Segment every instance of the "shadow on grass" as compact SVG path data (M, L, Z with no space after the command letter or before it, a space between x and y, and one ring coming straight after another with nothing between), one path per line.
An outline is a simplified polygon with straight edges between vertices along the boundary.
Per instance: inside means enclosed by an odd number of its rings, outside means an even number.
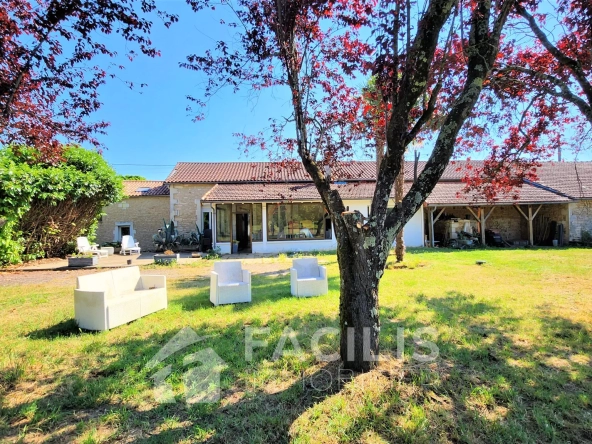
M565 318L543 314L536 320L541 332L523 332L522 320L502 306L465 293L449 292L437 298L421 294L409 297L417 307L414 314L401 307L381 307L381 341L383 350L395 352L397 327L414 330L425 325L426 314L438 332L439 359L429 364L408 361L400 378L390 380L375 398L365 399L363 408L352 408L361 400L340 390L335 367L285 356L274 362L272 354L286 324L297 332L300 344L306 343L318 327L338 327L337 312L332 318L316 313L305 313L282 320L249 318L250 327L270 327L270 333L267 346L254 349L252 362L245 361L245 323L239 322L220 327L205 324L194 330L206 339L176 353L152 371L145 370L146 363L179 331L176 327L138 337L118 337L109 332L74 358L71 370L59 376L51 390L35 400L18 402L10 408L0 407L0 416L10 427L0 431L8 440L15 439L23 426L48 436L48 442L66 442L97 429L112 430L112 440L140 443L198 442L217 443L246 443L325 442L327 437L338 436L346 442L363 442L366 433L387 442L591 442L592 421L590 413L592 336L589 327ZM228 364L221 374L222 399L219 403L186 405L183 398L184 356L211 347ZM253 278L254 303L274 303L289 295L289 283L280 278ZM156 404L152 396L152 376L168 364L174 372L167 378L176 392L175 404ZM209 306L209 282L198 282L198 292L178 299L186 311ZM305 381L332 376L327 390L318 392ZM305 426L291 437L290 429L299 418L306 418ZM405 356L410 356L415 349L412 340L405 338ZM337 350L338 338L329 338L329 349ZM245 304L232 309L247 310L251 305ZM332 278L331 289L338 287L338 280ZM12 387L5 396L16 395ZM303 384L302 371L308 375ZM261 290L260 301L254 295Z
M480 301L474 295L450 292L442 297L415 296L420 312L432 315L433 323L440 335L436 341L439 348L439 359L431 364L419 364L409 360L401 383L393 383L383 392L374 409L361 409L357 417L350 418L351 425L342 432L356 443L365 432L389 442L590 442L592 426L590 411L592 335L589 327L561 317L540 316L540 335L529 336L520 325L521 320L494 303ZM396 326L412 330L425 325L413 316L405 316L402 309L382 307L383 321L380 340L384 349L395 345ZM405 355L410 356L415 349L405 340ZM304 442L311 436L300 436Z
M47 442L70 442L79 437L89 437L99 429L117 429L113 439L126 438L126 442L149 443L168 443L183 440L217 443L288 442L288 427L300 414L316 402L337 391L341 385L337 381L337 367L332 364L318 363L308 354L304 361L289 355L274 360L273 353L287 323L297 331L299 343L306 349L311 335L317 328L338 325L337 317L329 318L319 314L305 314L281 321L250 319L247 325L270 327L270 333L256 338L268 341L268 345L254 348L252 362L245 358L245 324L239 322L221 327L206 324L194 329L197 335L206 339L177 351L153 369L146 369L147 362L178 333L178 327L165 332L127 338L119 334L126 326L102 335L82 349L83 353L71 357L73 364L68 370L55 375L55 383L32 401L29 396L7 408L4 403L0 404L0 417L9 428L0 427L0 436L9 441L17 439L24 427ZM201 366L200 361L188 366L183 359L196 352L212 348L226 364L221 373L221 401L213 404L185 404L183 378L187 371ZM154 374L170 365L173 371L166 379L177 393L173 404L157 404L152 395ZM329 384L323 383L324 391L318 391L307 382L313 379L318 383L329 376ZM6 396L18 395L18 384L8 390ZM328 337L329 347L337 347L337 338ZM50 336L35 332L38 338L54 338L61 335ZM286 349L292 348L288 339ZM64 325L72 326L69 320Z
M61 337L65 337L78 336L84 333L78 326L75 319L68 319L50 327L42 329L35 330L30 332L27 337L31 339L55 339Z

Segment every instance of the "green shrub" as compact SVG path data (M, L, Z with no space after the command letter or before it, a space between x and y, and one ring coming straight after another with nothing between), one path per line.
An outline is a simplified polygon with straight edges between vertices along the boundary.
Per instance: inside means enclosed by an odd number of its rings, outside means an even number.
M63 149L62 158L56 163L47 163L38 149L22 146L8 146L0 150L0 219L4 221L0 228L0 265L15 263L25 260L62 255L71 250L71 244L77 236L84 235L92 238L96 229L98 219L104 206L120 200L122 196L122 181L99 153L75 146L68 146Z

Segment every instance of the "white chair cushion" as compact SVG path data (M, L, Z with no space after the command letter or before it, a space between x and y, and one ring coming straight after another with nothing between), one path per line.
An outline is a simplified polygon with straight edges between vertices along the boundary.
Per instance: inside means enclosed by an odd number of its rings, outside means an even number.
M227 283L219 283L218 287L236 287L241 286L248 285L248 283L242 282L231 282Z
M317 258L303 258L299 259L293 259L293 268L297 270L298 276L298 280L306 278L318 278L320 275L319 269L318 262Z
M129 294L133 292L136 288L138 284L140 277L139 267L128 267L126 268L116 269L111 271L113 282L114 287L117 293L117 296Z
M214 271L219 274L218 281L220 286L230 283L243 283L242 269L240 261L220 261L214 263Z
M113 298L115 294L113 286L113 281L112 277L111 272L103 272L101 273L91 274L77 277L77 289L89 291L98 292L104 291L106 294L106 299Z

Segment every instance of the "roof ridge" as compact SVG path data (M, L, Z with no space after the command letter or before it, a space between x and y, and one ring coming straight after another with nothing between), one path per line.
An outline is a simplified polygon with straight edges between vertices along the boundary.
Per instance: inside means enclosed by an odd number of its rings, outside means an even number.
M566 197L572 199L576 199L574 196L564 193L552 187L544 185L540 183L527 179L523 179L524 183L553 193L563 197Z

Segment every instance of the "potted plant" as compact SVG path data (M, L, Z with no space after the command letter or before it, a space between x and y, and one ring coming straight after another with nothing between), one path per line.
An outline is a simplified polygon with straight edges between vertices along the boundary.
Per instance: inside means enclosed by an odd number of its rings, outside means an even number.
M121 250L121 242L106 242L101 245L103 247L111 247L114 249L113 254L119 254Z
M233 254L237 254L238 253L239 241L237 240L233 240L232 245L232 252Z
M67 257L68 263L68 267L79 267L96 266L98 263L98 256L96 256L91 253L76 253L78 254L73 254Z
M154 262L157 264L168 264L181 258L179 253L175 253L171 250L167 250L163 253L154 255Z

